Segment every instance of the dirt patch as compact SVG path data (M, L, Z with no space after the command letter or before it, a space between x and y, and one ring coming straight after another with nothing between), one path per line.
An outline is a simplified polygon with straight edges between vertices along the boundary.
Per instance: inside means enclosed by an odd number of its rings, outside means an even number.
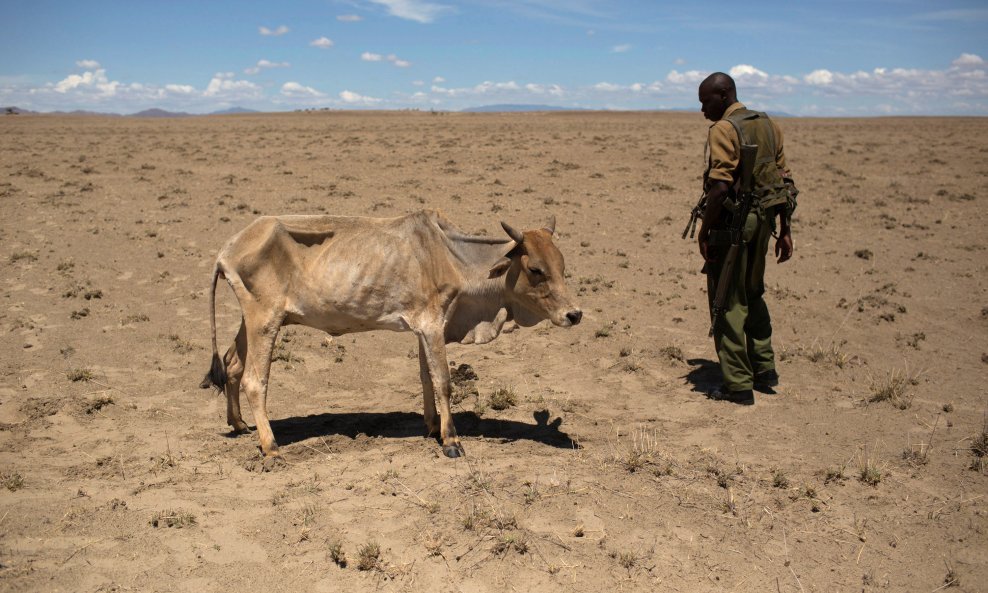
M697 195L706 124L699 115L662 113L462 114L323 112L159 120L91 117L27 116L0 120L0 160L10 174L0 180L4 340L0 347L0 484L4 496L1 579L8 590L201 590L221 581L229 589L309 590L638 591L976 590L988 580L984 379L988 349L986 274L984 118L783 119L787 154L802 192L795 222L796 257L781 267L770 260L766 286L781 384L748 409L706 399L721 378L707 334L706 285L695 243L679 237ZM231 434L223 394L197 388L210 361L208 289L216 251L258 215L323 213L391 217L423 208L439 209L468 233L501 235L500 219L519 229L537 228L553 215L570 286L585 315L577 328L523 327L483 346L450 345L454 421L467 456L448 460L425 431L415 336L384 332L334 337L296 326L280 334L266 403L284 460L264 463L255 433ZM240 310L224 282L216 300L219 348L225 353L240 324ZM921 153L936 145L936 163Z

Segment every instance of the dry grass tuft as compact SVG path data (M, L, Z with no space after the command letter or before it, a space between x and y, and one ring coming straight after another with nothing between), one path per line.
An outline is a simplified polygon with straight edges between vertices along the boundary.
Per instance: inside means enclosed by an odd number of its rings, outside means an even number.
M362 546L358 551L357 569L361 571L368 571L380 568L380 548L378 544L372 541Z
M503 386L495 389L491 394L489 398L489 404L492 409L497 410L504 410L517 405L517 397L513 389L507 386Z
M331 561L341 568L346 568L347 564L347 559L341 543L337 541L331 543L329 547L329 554Z
M911 393L909 387L918 384L918 379L914 376L910 376L906 373L893 368L884 377L872 380L869 402L888 402L900 410L908 409L911 405L915 395Z
M78 382L82 381L87 382L95 378L95 374L91 369L85 368L71 369L67 374L67 378L73 382Z

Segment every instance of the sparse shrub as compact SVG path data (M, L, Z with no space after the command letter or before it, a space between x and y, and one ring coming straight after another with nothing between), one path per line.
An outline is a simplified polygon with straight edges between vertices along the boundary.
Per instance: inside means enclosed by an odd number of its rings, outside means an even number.
M970 447L971 452L974 457L971 464L971 469L978 471L984 471L988 462L988 422L979 434L973 440Z
M604 325L597 329L595 333L595 337L600 338L609 337L611 332L611 325Z
M772 481L773 487L783 489L788 488L790 483L788 478L781 469L775 469L773 473Z
M67 374L67 378L73 382L78 382L82 381L87 382L95 378L93 371L87 368L80 368L71 370Z
M329 554L330 558L335 564L341 568L346 568L347 564L346 554L340 542L333 542L329 548Z
M20 251L12 253L9 259L10 263L15 263L22 260L26 261L31 262L37 261L37 256L33 253L25 251Z
M860 462L858 478L862 482L872 486L877 486L881 481L883 477L883 473L881 469L875 465L874 460L867 453L867 449L860 458Z
M623 551L621 552L612 552L611 557L617 560L618 564L629 571L635 567L638 562L638 557L634 552L628 551Z
M379 568L380 562L380 546L375 542L369 542L358 549L358 554L357 569L361 571L367 571Z
M14 471L12 472L0 472L0 483L7 489L12 492L21 489L24 485L23 477L18 472Z
M872 381L871 394L868 402L880 402L887 401L900 410L904 410L910 407L912 402L913 396L908 394L908 387L915 382L914 378L907 377L903 372L893 369L883 378Z
M845 471L846 467L845 463L838 466L827 468L824 473L824 484L830 484L831 482L842 483L846 478Z
M502 555L513 548L518 554L524 554L528 552L528 545L524 538L516 532L512 531L508 531L501 534L495 543L492 549L492 553L496 555Z
M489 399L489 403L490 407L496 410L504 410L517 404L517 397L514 391L509 387L499 387L492 392Z
M180 511L160 511L153 516L150 523L153 527L182 528L193 526L197 524L197 518L191 513Z
M89 402L84 407L84 411L88 416L99 412L102 408L115 403L113 398L108 395L102 395Z
M659 350L660 354L672 360L675 360L681 362L685 362L685 357L683 351L677 346L667 346Z

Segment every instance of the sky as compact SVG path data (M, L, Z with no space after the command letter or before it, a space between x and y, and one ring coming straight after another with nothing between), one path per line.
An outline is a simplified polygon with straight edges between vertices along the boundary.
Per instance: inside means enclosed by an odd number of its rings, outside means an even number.
M203 114L236 106L262 111L291 111L301 109L388 109L455 110L486 105L529 104L609 110L698 109L697 85L709 72L724 71L736 78L739 99L752 108L803 116L988 115L988 3L983 0L789 0L785 1L545 0L214 0L4 0L0 26L0 105L39 111L70 110L128 113L154 108Z

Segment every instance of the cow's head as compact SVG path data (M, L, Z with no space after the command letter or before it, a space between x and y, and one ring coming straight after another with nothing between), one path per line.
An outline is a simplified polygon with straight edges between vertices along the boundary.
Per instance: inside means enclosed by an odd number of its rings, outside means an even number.
M489 277L494 278L505 274L506 296L514 308L514 318L520 325L529 326L547 318L557 326L567 327L578 324L582 318L582 312L572 301L564 279L565 267L563 256L552 241L555 224L554 217L541 229L519 232L504 222L500 222L506 232L515 242L515 246L490 269Z

